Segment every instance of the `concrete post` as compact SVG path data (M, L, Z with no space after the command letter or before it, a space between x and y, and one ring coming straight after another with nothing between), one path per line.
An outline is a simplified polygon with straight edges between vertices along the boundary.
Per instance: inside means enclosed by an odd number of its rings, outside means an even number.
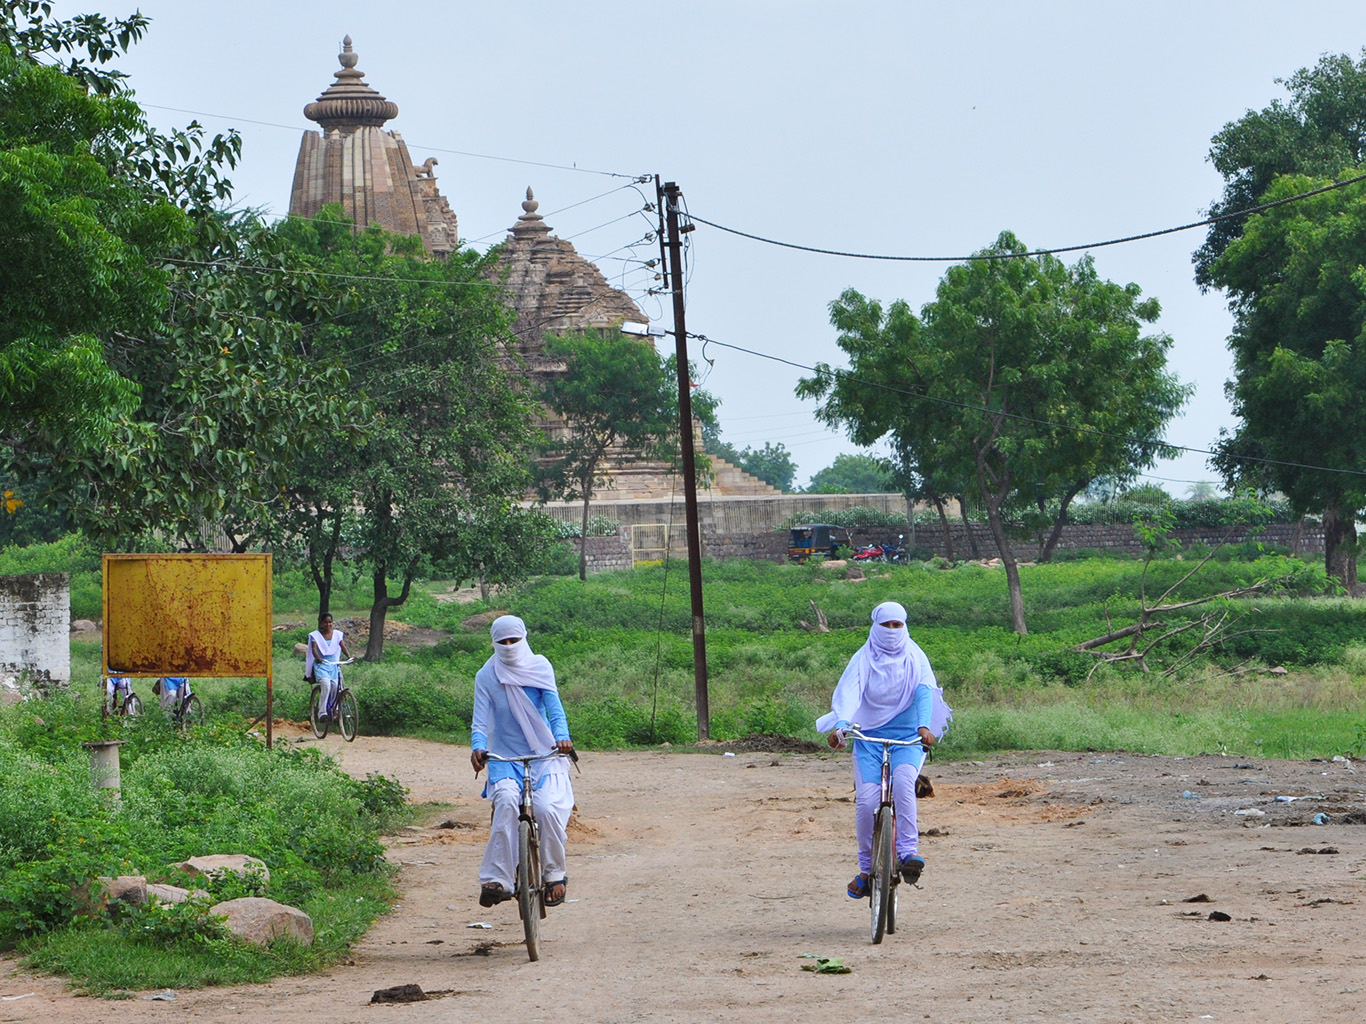
M115 798L119 798L121 786L120 749L123 740L102 741L86 742L82 744L91 753L91 763L92 783L96 790L107 789L112 791Z

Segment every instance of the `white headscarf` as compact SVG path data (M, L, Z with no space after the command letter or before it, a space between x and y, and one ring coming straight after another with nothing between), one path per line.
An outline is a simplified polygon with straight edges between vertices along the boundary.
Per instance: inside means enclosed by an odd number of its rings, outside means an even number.
M533 653L526 641L527 629L523 620L516 616L504 615L494 620L491 626L491 636L493 643L495 673L500 683L507 686L521 686L553 690L557 690L553 668L547 658ZM518 638L518 643L505 645L497 642L512 637Z
M840 721L856 723L866 729L874 729L886 723L910 706L918 686L923 682L935 687L934 676L927 658L917 644L910 640L906 625L906 609L896 602L884 602L873 609L869 640L852 656L832 696L832 711L817 721L817 731L828 732ZM893 621L903 623L897 628L884 627L882 623Z
M507 688L505 692L513 715L533 751L546 751L555 747L555 739L545 720L521 688L527 687L557 691L553 668L547 658L532 653L526 641L527 629L520 617L506 615L495 619L491 626L494 656L489 662L499 683ZM497 642L510 637L518 637L518 643L505 645Z

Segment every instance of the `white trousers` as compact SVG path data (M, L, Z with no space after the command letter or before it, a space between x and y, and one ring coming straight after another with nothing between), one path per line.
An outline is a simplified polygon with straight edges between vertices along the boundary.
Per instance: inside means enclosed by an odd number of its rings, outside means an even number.
M533 807L539 830L542 883L558 881L566 877L566 826L575 803L569 776L563 772L547 776L541 786L533 792ZM493 818L489 838L480 869L480 883L496 882L509 892L514 889L518 855L518 817L521 795L521 785L514 779L501 779L494 783L492 792Z
M892 772L893 800L896 815L897 831L895 846L898 861L918 853L917 804L915 793L915 781L919 771L911 764L902 764L895 767ZM855 759L856 803L856 828L859 869L862 873L870 872L874 821L881 797L880 778L868 783L860 778Z

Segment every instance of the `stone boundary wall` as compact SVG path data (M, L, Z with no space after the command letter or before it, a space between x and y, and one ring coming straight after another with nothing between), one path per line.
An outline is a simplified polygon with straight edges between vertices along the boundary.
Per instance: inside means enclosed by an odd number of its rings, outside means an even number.
M704 557L787 561L788 532L769 530L745 534L726 534L703 522L701 532ZM1090 550L1113 554L1143 555L1145 550L1130 525L1073 524L1064 527L1057 551ZM1301 554L1323 553L1324 541L1321 525L1275 524L1236 531L1229 539L1229 543L1252 541L1286 548ZM633 567L632 526L622 525L615 536L588 538L588 572L599 572ZM978 558L989 559L999 556L985 524L951 525L957 558L963 560L974 557L968 539L969 528L975 538ZM1185 547L1200 545L1213 547L1226 537L1227 529L1210 527L1175 530L1172 535ZM947 555L941 527L919 525L914 536L914 547L932 550L937 556ZM1041 551L1043 540L1022 539L1012 545L1014 556L1021 561L1036 561ZM674 523L671 557L680 560L686 559L686 541L681 521ZM886 529L854 530L854 540L859 543L883 540ZM563 542L577 551L577 540ZM908 533L906 543L909 548L913 540Z
M69 575L60 573L0 576L0 688L18 694L21 681L36 685L41 689L54 686L67 687L70 682L70 599Z
M769 497L711 497L704 491L698 498L699 525L705 537L709 531L719 538L770 532L790 515L858 507L869 507L904 516L907 512L907 502L901 494L881 494L781 495ZM609 489L590 503L590 515L607 517L627 526L639 524L672 524L679 529L686 521L685 503L681 494L674 501L662 500L612 501ZM552 502L540 507L546 514L578 526L582 518L582 503Z
M1261 527L1242 528L1229 535L1228 527L1202 527L1173 530L1173 536L1186 548L1196 545L1215 546L1227 537L1228 543L1257 542L1288 548L1296 554L1323 553L1324 537L1321 525L1277 523ZM1107 553L1141 555L1146 551L1129 524L1070 524L1063 527L1057 550L1093 550ZM987 559L999 556L987 525L974 523L969 526L960 523L950 525L957 559L973 558L968 536L970 529L977 546L977 557ZM915 547L933 549L936 555L947 555L942 528L918 524L915 535ZM1038 559L1046 534L1037 539L1020 539L1012 543L1012 551L1018 560L1029 561Z

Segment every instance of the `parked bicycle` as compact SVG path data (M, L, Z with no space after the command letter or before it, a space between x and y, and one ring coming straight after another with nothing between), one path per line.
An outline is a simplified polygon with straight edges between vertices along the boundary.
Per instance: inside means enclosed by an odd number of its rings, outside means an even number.
M872 843L872 858L869 876L870 922L871 942L880 945L884 935L895 933L897 890L900 880L895 846L896 828L891 751L893 746L924 746L922 739L902 740L864 735L856 724L845 730L848 737L882 745L880 800L875 816Z
M357 734L358 716L358 703L353 693L346 687L340 667L355 662L353 658L338 662L339 670L337 683L333 690L331 702L327 708L322 707L322 684L314 683L310 696L309 719L311 728L316 738L321 739L325 738L332 723L336 722L345 741L351 742Z
M103 716L132 717L140 715L143 711L142 700L132 691L132 677L116 676L107 676L104 681L105 701L102 710Z
M557 751L520 757L504 757L485 750L488 760L522 764L523 778L519 811L518 840L518 863L516 871L514 896L517 900L519 916L522 920L529 961L539 960L539 923L546 915L546 888L542 881L538 824L535 817L533 802L533 780L530 765L534 762L566 755L577 764L578 754L572 750L567 754L561 754Z

